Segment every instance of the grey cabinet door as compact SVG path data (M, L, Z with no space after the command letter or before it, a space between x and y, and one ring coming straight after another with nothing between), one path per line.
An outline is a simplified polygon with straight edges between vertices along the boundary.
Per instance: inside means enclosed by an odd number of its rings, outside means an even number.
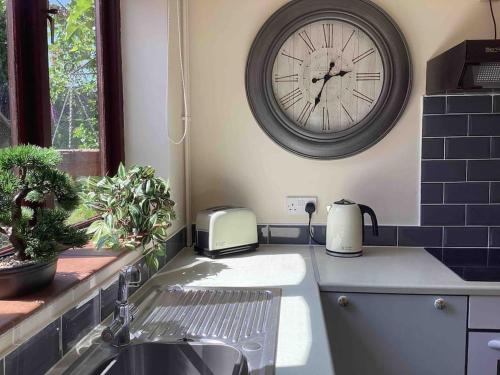
M459 375L465 372L467 310L467 296L444 296L344 293L323 292L321 295L336 375ZM443 309L436 308L434 304L437 298L443 298L446 304ZM338 298L342 296L347 297L347 305L339 304Z
M467 375L498 375L500 372L500 332L471 332L469 335L468 367Z

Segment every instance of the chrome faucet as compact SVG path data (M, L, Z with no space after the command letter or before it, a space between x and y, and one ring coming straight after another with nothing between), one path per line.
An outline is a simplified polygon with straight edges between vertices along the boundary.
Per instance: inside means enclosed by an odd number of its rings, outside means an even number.
M109 327L105 328L101 335L103 341L110 343L114 346L122 346L130 343L130 324L133 320L137 310L133 304L128 303L129 286L140 286L141 278L141 274L139 269L134 266L125 266L120 272L118 286L118 297L115 303L113 318L113 320Z

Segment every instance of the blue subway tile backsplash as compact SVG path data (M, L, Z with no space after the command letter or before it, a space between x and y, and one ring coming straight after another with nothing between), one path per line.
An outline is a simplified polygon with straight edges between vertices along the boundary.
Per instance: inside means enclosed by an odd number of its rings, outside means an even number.
M287 225L269 225L269 244L309 244L310 239L308 228L306 225L289 226Z
M423 100L423 113L426 114L442 114L446 112L446 97L444 96L433 96L431 97L424 97Z
M489 246L491 247L495 247L500 248L500 227L490 227L489 230Z
M500 96L498 95L494 96L493 97L493 112L500 112Z
M445 97L446 108L444 112L439 108L443 103L443 96L430 97L424 98L422 136L421 205L421 225L429 225L436 226L434 234L437 243L438 231L442 229L442 258L445 263L454 267L455 271L463 276L467 273L475 272L474 267L480 265L500 265L499 252L500 244L500 95L494 93L477 95L451 95ZM420 230L412 228L400 230L399 244L421 242L416 234ZM438 144L444 138L444 160L428 160L440 159L438 151L430 146ZM440 184L443 187L441 202ZM405 231L412 235L408 240Z
M491 139L491 158L500 158L500 137L494 137L492 138Z
M268 225L258 225L257 229L258 235L258 240L260 244L268 244L269 242L269 230Z
M467 170L467 181L500 181L500 160L469 160Z
M369 246L397 246L397 226L379 226L379 231L378 236L374 236L372 230L372 226L364 226L364 245Z
M398 227L398 246L411 246L434 247L442 247L442 227L424 227L408 226L406 227Z
M101 301L100 300L101 314L101 320L103 320L113 312L118 291L118 281L115 281L104 289L101 289L100 295Z
M22 345L5 357L5 373L11 375L44 375L61 357L62 351L60 347L60 341L61 319L58 318L35 335Z
M444 230L443 247L488 247L488 227L445 227Z
M469 135L474 136L500 136L500 114L482 114L480 115L470 115L469 122Z
M464 115L445 115L441 116L437 115L432 115L428 116L424 116L422 124L423 128L423 137L434 137L457 136L464 136L468 134L468 116Z
M482 159L490 157L490 139L487 137L456 137L452 138L447 138L445 142L446 143L445 148L446 150L445 155L446 159ZM427 140L423 138L423 142ZM424 142L421 146L424 147Z
M490 185L490 203L500 203L500 182L491 182Z
M444 138L427 138L422 141L422 159L444 159Z
M490 191L490 184L487 182L466 182L464 183L449 183L445 184L444 189L444 203L489 203Z
M101 321L100 298L98 294L97 295L82 305L76 307L65 313L62 317L62 339L63 353L65 354L81 339Z
M465 205L421 205L421 224L425 226L426 225L434 225L443 226L452 225L456 226L465 225Z
M434 203L443 203L443 192L444 184L440 183L421 183L421 203L425 203L429 204Z
M484 226L500 226L500 205L467 205L467 225Z
M447 96L447 113L492 113L492 95L459 95L457 96Z
M466 170L467 162L464 160L423 160L421 166L421 176L422 182L443 182L466 181Z

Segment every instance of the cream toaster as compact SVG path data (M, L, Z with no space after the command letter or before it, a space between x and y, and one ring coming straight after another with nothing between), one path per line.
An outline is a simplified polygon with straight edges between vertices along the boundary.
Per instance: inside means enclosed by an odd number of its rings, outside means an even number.
M253 251L259 246L258 241L256 215L249 209L241 207L227 206L217 206L200 211L197 215L196 220L195 245L194 247L196 251L202 254L213 258L218 256L245 251Z

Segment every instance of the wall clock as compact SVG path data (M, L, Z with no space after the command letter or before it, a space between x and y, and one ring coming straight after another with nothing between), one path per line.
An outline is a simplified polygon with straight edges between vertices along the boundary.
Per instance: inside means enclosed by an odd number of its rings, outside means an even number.
M295 0L282 7L269 18L255 38L248 57L246 71L246 88L248 100L254 116L261 127L273 140L286 149L302 156L320 159L330 159L346 157L360 152L375 144L389 132L403 111L410 93L411 85L411 60L405 39L395 22L380 8L368 0Z

